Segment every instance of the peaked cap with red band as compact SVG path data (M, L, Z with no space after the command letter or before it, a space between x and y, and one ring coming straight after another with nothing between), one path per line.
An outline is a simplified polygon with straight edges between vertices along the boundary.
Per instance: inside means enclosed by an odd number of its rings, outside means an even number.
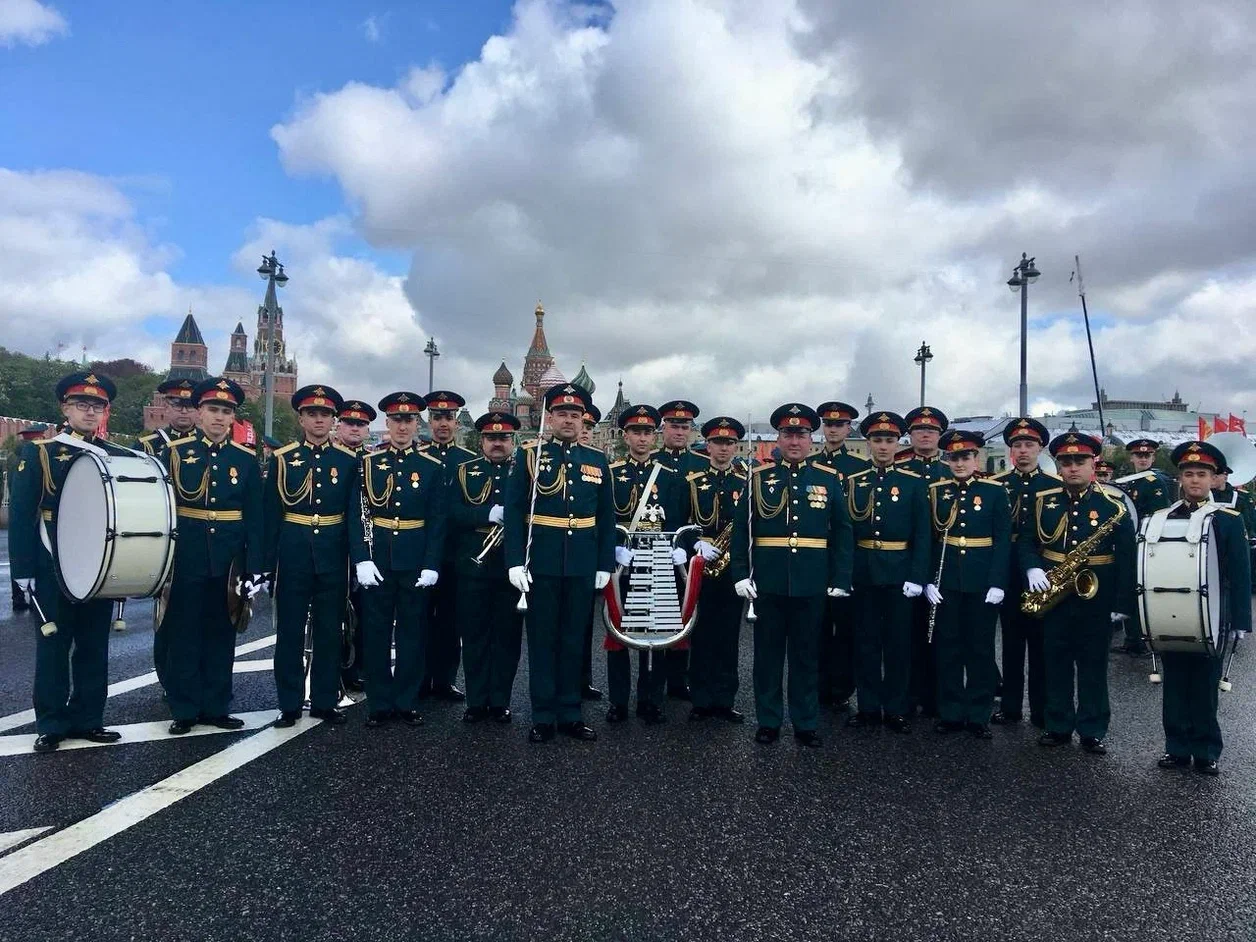
M1027 440L1034 441L1042 445L1046 445L1049 439L1049 433L1044 424L1032 418L1022 417L1010 420L1005 427L1002 434L1005 443L1010 446L1014 442L1018 440Z
M1135 454L1154 455L1160 446L1160 442L1147 438L1141 438L1130 441L1126 446L1127 451L1131 454Z
M1098 439L1086 433L1070 431L1055 437L1049 444L1049 451L1052 457L1056 457L1073 455L1096 458L1102 454L1102 446Z
M376 410L363 401L357 400L347 400L339 412L339 419L344 420L355 421L370 424L377 416Z
M985 445L985 438L981 432L955 429L950 429L939 438L939 448L945 454L953 454L978 450Z
M697 418L700 413L698 406L691 402L684 400L671 400L660 406L658 412L663 420L692 420Z
M701 429L702 436L709 441L741 441L745 436L745 426L735 418L724 416L717 416L704 423Z
M416 393L407 391L399 391L387 395L378 402L379 409L387 416L417 415L423 411L426 405L424 397Z
M102 374L88 371L69 374L58 382L55 392L59 401L64 402L71 397L95 399L107 403L111 402L117 395L116 386L110 378Z
M861 435L866 438L876 434L891 434L896 438L901 437L906 431L907 426L904 418L893 412L882 411L872 413L861 422L859 428Z
M168 379L157 386L156 393L172 400L194 401L194 392L199 385L186 378L175 380Z
M545 392L544 401L546 410L550 411L556 408L577 408L583 413L593 404L590 395L583 387L570 383L552 386Z
M621 430L626 430L631 428L655 430L660 426L661 418L658 410L651 406L642 404L631 408L621 413L618 418L617 423Z
M601 421L602 415L600 409L591 403L586 408L583 418L584 423L590 425L595 425Z
M927 406L923 406L912 410L906 414L905 419L908 431L919 429L930 429L943 432L949 427L949 421L946 415L938 409Z
M512 414L498 411L494 411L481 416L475 421L475 429L481 433L500 434L509 434L519 429L521 425L520 421Z
M344 403L343 397L334 388L324 385L307 385L296 391L291 398L292 409L299 411L304 408L314 408L325 409L338 414Z
M851 405L838 401L827 401L817 407L817 411L822 421L827 422L852 421L859 417L859 411Z
M770 420L772 427L778 431L792 429L800 429L812 431L820 427L820 418L817 412L809 406L801 403L787 403L777 408L771 415Z
M425 398L426 407L430 413L437 411L455 411L465 406L465 399L456 393L444 390L430 392Z
M243 390L236 382L220 377L212 377L196 385L193 395L193 400L198 406L207 403L215 403L237 408L245 402L245 395Z
M1172 453L1171 460L1177 468L1196 467L1204 467L1214 472L1220 472L1226 465L1225 455L1218 448L1206 442L1198 441L1188 441L1176 447Z

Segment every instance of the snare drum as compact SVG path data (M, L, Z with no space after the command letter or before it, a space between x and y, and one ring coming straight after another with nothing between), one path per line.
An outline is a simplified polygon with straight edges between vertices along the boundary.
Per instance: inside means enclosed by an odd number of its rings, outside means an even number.
M1224 610L1218 551L1212 535L1211 511L1198 512L1190 519L1168 519L1169 507L1146 517L1139 530L1138 587L1144 635L1150 647L1158 653L1171 652L1197 653L1220 657L1225 650L1230 628Z
M165 471L155 458L137 453L123 456L81 450L73 457L62 486L58 508L54 554L56 574L66 596L79 602L97 598L154 597L167 581L174 557L175 499Z

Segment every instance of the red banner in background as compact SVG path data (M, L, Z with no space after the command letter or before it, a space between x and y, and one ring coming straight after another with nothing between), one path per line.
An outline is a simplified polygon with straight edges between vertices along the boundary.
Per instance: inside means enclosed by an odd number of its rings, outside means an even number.
M1237 432L1246 436L1245 420L1231 413L1229 416L1229 430L1232 432Z
M1222 433L1230 430L1227 422L1218 415L1214 419L1214 426L1213 431L1217 433Z
M256 433L252 423L245 420L237 420L233 423L232 430L232 437L233 441L251 447L255 447L257 443Z
M1207 439L1212 432L1211 428L1207 421L1202 416L1197 419L1198 425L1198 437L1201 441Z

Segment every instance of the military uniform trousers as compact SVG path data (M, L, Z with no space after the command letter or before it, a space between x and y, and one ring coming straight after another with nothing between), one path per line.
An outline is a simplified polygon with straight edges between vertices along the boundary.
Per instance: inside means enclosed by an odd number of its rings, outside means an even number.
M755 605L753 681L757 721L760 726L779 728L783 721L783 675L788 661L788 696L790 720L795 732L816 730L818 715L817 664L819 630L825 614L826 596L787 596L760 592Z
M859 712L906 716L910 705L909 690L911 663L912 600L903 597L902 584L856 586L851 600L856 613L855 631L857 700Z
M364 625L363 588L354 584L349 593L349 604L355 614L356 630L352 639L352 662L349 666L342 669L342 680L345 686L361 682L364 675L364 663L365 659L364 648L365 632ZM341 658L343 663L348 658Z
M1045 713L1046 731L1067 735L1075 731L1081 736L1101 739L1106 735L1110 720L1110 711L1107 674L1110 630L1109 603L1101 592L1095 599L1086 602L1071 594L1044 616L1043 634L1046 689Z
M718 579L703 579L699 598L698 619L690 636L690 678L693 707L698 708L729 708L733 706L739 683L738 671L740 632L744 601L734 591L731 578L726 574Z
M227 714L231 703L236 635L227 610L228 575L180 578L176 570L165 615L156 633L164 638L164 682L172 719L194 721L198 716L215 717Z
M46 617L56 623L58 631L47 638L39 630L36 618L36 658L33 702L38 734L64 735L71 731L89 730L101 727L107 695L108 644L113 607L112 600L98 599L79 604L62 595L49 556L41 552L36 578L35 595Z
M583 664L582 675L583 685L589 687L594 686L593 677L593 650L594 624L597 617L598 603L598 598L595 594L585 629L584 645L582 650Z
M282 560L276 578L276 640L274 670L280 711L291 712L300 710L305 698L305 678L304 655L307 617L310 624L312 639L312 662L310 668L310 705L312 709L327 710L335 708L339 699L341 637L347 590L347 569L321 575L308 568L292 565L285 566Z
M430 613L427 630L425 672L423 687L425 694L430 687L447 688L455 686L461 655L457 618L458 586L460 579L454 558L446 558L440 570L440 579L429 592L428 604Z
M383 571L381 584L363 590L364 620L364 675L368 709L371 713L417 709L423 675L431 590L415 587L420 570ZM392 658L394 643L396 650L395 663Z
M820 633L819 654L819 686L821 703L846 703L855 691L854 603L851 598L829 598L827 604L827 614Z
M153 645L153 655L154 667L159 683L164 690L168 690L169 683L167 673L169 635L159 630L154 632Z
M510 706L512 691L521 655L523 616L516 610L519 594L504 578L475 578L463 576L458 583L458 620L461 638L467 708L502 708Z
M937 686L935 666L935 656L928 638L929 603L922 595L910 601L911 615L911 651L910 700L913 707L919 707L924 715L937 715Z
M549 724L581 721L582 646L585 627L593 598L593 577L586 575L570 577L535 575L528 597L529 608L525 620L528 640L530 697L533 724Z
M1040 727L1044 725L1045 702L1046 698L1043 641L1043 620L1027 615L1020 610L1023 587L1008 592L999 614L1002 642L1002 685L1001 712L1016 718L1023 715L1024 699L1027 687L1031 722Z
M938 716L944 721L986 725L992 713L998 673L995 658L995 629L998 607L984 602L986 591L971 593L948 589L937 610L932 646L936 660Z
M1166 652L1161 655L1163 663L1163 696L1162 715L1165 734L1165 752L1175 756L1215 761L1220 758L1223 746L1220 727L1217 719L1219 682L1221 677L1222 659L1196 653Z

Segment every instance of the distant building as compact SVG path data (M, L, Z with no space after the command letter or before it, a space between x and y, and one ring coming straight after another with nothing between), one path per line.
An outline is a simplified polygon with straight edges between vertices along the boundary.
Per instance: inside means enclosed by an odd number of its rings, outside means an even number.
M209 377L207 369L208 348L192 314L189 310L171 347L170 364L165 379L187 379L193 382L199 382ZM166 425L166 403L164 397L154 392L151 401L143 407L143 427L146 432Z

